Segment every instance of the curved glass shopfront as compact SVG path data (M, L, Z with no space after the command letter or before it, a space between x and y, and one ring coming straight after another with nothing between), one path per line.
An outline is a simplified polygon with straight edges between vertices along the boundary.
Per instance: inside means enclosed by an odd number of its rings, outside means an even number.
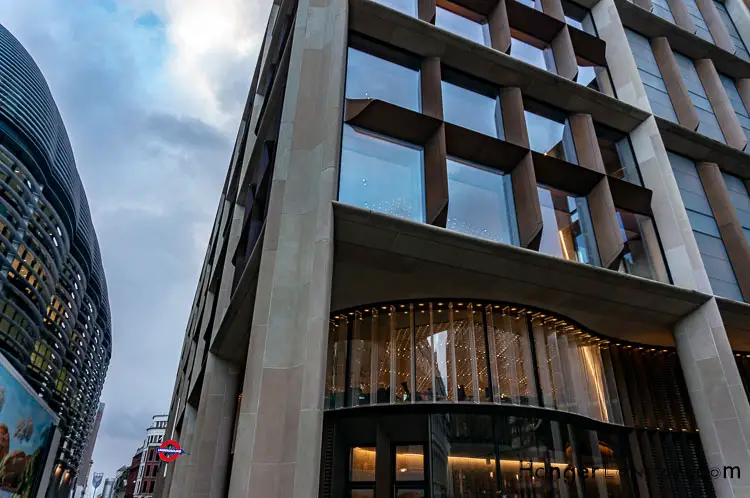
M687 496L713 496L704 458L677 357L673 349L629 343L600 336L563 317L545 311L503 303L447 299L376 304L337 312L331 316L325 398L327 432L324 450L331 469L328 496L369 497L533 497L542 496L578 497ZM375 494L378 486L395 491Z

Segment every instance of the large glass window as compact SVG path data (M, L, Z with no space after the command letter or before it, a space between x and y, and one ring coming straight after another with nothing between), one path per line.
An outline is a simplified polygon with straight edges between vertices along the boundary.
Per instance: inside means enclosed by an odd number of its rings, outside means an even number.
M375 481L375 473L376 451L375 447L356 447L351 448L350 463L350 482L370 482Z
M601 421L622 423L622 417L617 389L614 379L609 352L604 345L595 341L590 341L589 334L573 333L538 316L531 320L534 334L540 383L545 406L556 409L581 414Z
M348 498L374 498L376 479L375 469L376 463L376 449L374 446L370 447L356 447L350 448L349 463Z
M583 197L577 197L552 188L539 186L538 191L543 221L543 228L540 248L540 252L572 261L598 265L598 257L593 230L589 216L587 200Z
M554 58L549 44L520 31L511 28L512 40L510 50L510 55L529 64L548 71L555 72Z
M493 420L490 416L452 415L441 414L431 416L432 438L432 468L433 496L438 497L464 498L494 497L498 496L497 475L497 461L493 437Z
M615 97L614 90L608 68L604 66L600 66L580 57L577 57L578 73L576 78L576 82L582 85L610 96Z
M562 4L566 22L570 26L596 37L598 36L590 10L582 6L568 0L563 0Z
M617 208L617 213L622 239L626 245L623 254L618 270L621 272L666 282L665 268L661 254L653 221L650 217Z
M395 475L396 481L405 482L418 482L424 480L424 447L421 445L405 445L401 446L396 446L395 453Z
M650 429L692 430L691 416L678 406L689 407L676 354L660 347L643 347L597 336L566 319L546 311L529 309L507 304L438 299L434 300L371 305L340 313L331 320L326 388L326 409L333 409L359 405L360 395L385 404L418 403L489 403L547 409L578 414L604 423L619 424L632 419L634 426ZM366 349L370 351L369 378L377 379L378 387L374 392L363 379L363 367L355 325L359 321L373 323L373 329L382 330ZM386 466L394 465L404 483L419 483L427 469L415 459L418 452L408 448ZM367 482L374 467L366 465L373 452L360 448L351 457L356 464L350 478L351 482ZM357 377L363 390L353 390L341 404L330 402L341 398L344 380ZM407 430L400 437L399 444L410 445L423 443ZM363 432L352 445L358 447L373 440ZM435 474L432 479L451 487L445 475ZM511 448L501 458L509 459L515 449ZM646 412L640 409L646 401L650 409ZM558 455L560 464L564 463L564 455Z
M595 131L600 151L604 164L606 174L615 178L621 179L638 185L642 185L636 159L628 136L624 134L599 124L595 124Z
M528 326L527 320L519 319L517 314L509 313L507 309L498 310L488 306L486 311L491 377L494 390L494 402L530 406L538 406L538 398L534 378L535 378Z
M391 339L391 384L393 392L391 396L391 403L411 403L414 398L414 374L412 360L414 326L413 319L413 305L401 304L397 307L393 307L389 313L389 319Z
M510 177L494 170L454 158L447 158L449 200L447 228L470 235L508 244L512 244L514 240L515 224L514 207Z
M435 25L441 28L475 42L487 46L491 46L489 27L487 18L475 13L455 4L447 2L439 2L436 10Z
M367 405L378 401L373 398L372 386L377 383L377 372L377 365L373 361L377 362L379 354L372 349L378 347L378 317L377 313L364 319L358 311L351 320L350 367L349 383L350 401L351 406Z
M464 78L455 78L457 83L442 81L443 114L446 121L496 138L504 138L504 132L501 108L497 90L488 85Z
M419 112L421 109L420 76L417 70L350 47L348 51L346 89L346 98L355 99L379 99L409 109Z
M342 202L412 220L421 222L425 221L425 211L423 165L423 148L417 146L379 135L348 125L344 125L340 174L339 199Z
M412 17L417 17L417 0L376 0L377 2L390 8L405 14Z
M561 111L544 106L536 102L526 101L525 120L531 149L542 154L558 158L577 165L577 156L567 116Z
M429 414L410 416L402 413L344 414L334 423L336 438L348 452L352 445L348 443L362 437L362 432L371 433L370 427L379 426L378 438L384 448L390 446L392 453L378 452L378 465L387 466L391 472L381 473L377 484L382 495L403 498L420 498L427 495L437 498L533 498L548 497L577 498L633 498L637 496L674 496L664 490L680 490L685 498L713 496L707 466L700 446L699 435L693 431L669 430L645 430L591 422L585 418L561 416L548 411L517 413L506 413L502 410L486 413L457 409L448 412L434 406ZM424 469L423 480L405 481L401 477L420 467ZM334 470L332 480L325 479L335 488L343 474L335 464L326 470ZM404 443L404 436L414 438L414 442ZM429 483L432 492L426 493L425 483ZM342 495L371 497L373 494ZM334 463L338 446L334 445Z

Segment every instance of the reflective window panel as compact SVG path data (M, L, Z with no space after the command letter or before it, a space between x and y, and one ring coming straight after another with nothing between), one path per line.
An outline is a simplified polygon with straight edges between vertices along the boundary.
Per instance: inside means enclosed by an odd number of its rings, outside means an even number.
M525 120L531 149L537 152L564 160L577 165L577 157L571 131L567 118L563 112L542 106L535 102L528 102L525 112Z
M352 447L350 455L350 469L349 478L350 482L374 482L376 479L375 471L376 455L376 447Z
M421 101L420 78L419 71L350 47L348 51L346 85L346 98L353 99L379 99L417 112L421 111Z
M432 464L433 497L498 497L497 474L497 462L493 437L493 419L488 416L480 416L439 414L431 416Z
M578 414L603 422L619 424L632 419L634 426L659 429L692 430L693 425L676 354L666 349L625 344L598 336L571 321L550 312L521 308L515 305L457 300L430 300L366 306L334 315L331 320L326 383L326 409L333 409L366 404L457 403L486 403L545 408ZM361 332L369 321L371 330L378 330L373 339ZM349 368L350 392L344 392ZM640 406L647 402L652 409L645 413ZM369 351L369 359L363 360L363 351ZM359 336L355 324L361 320ZM623 418L623 410L631 411Z
M376 0L377 2L390 8L412 17L417 17L417 0Z
M544 406L583 415L606 422L622 423L622 414L612 364L606 344L590 340L591 336L585 333L571 331L539 315L531 319L539 371L539 377Z
M502 114L497 91L475 82L473 86L478 89L471 89L465 86L460 86L444 80L441 84L442 88L443 110L445 121L496 138L504 138ZM478 90L481 85L483 91Z
M396 490L396 498L422 498L426 495L423 489L412 489L411 487L407 488L403 488L397 487Z
M653 221L650 217L626 211L618 208L617 213L622 238L625 244L625 249L619 266L618 271L646 278L667 282L666 269L658 242L657 236Z
M329 326L327 360L328 367L325 386L326 392L325 406L329 409L341 408L345 406L346 380L346 361L348 346L347 340L348 334L348 321L345 317L329 320Z
M539 186L538 191L544 225L541 239L540 252L572 261L598 265L598 256L596 250L596 244L589 216L586 198L573 196L561 191L547 187Z
M615 97L614 89L608 69L603 66L599 66L583 58L577 57L578 71L576 78L577 83L602 93L609 96Z
M488 21L486 17L479 15L457 5L445 2L441 2L436 9L435 25L440 28L475 42L487 46L491 46L491 44Z
M395 473L396 481L424 481L424 447L421 445L408 445L406 446L396 446L395 451Z
M349 403L353 406L358 406L378 403L377 392L372 390L373 385L378 386L379 371L378 367L384 353L388 350L390 338L383 340L384 335L382 331L378 329L379 323L377 311L363 319L362 313L358 312L351 317L351 327L349 393ZM378 348L384 348L382 353Z
M621 179L637 185L641 185L641 181L636 159L629 139L627 135L599 124L595 122L595 131L600 151L604 164L606 174L615 178Z
M516 224L510 176L498 171L483 167L454 158L447 158L449 200L447 228L462 233L498 242L513 244Z
M538 406L539 402L534 379L535 379L528 324L527 320L523 319L516 313L511 312L506 308L499 309L488 307L486 311L491 377L494 390L494 402L528 406Z
M425 213L423 162L423 147L410 144L376 134L344 124L342 147L339 192L339 201L349 204L424 223Z
M539 68L553 72L555 72L554 60L551 49L548 44L531 36L517 30L511 29L512 37L510 51L511 56Z
M349 498L375 498L375 489L352 489L349 493Z
M568 0L563 0L562 4L566 22L570 26L594 36L598 37L597 33L590 10L586 8Z
M618 427L597 426L596 430L581 420L570 424L544 418L456 413L452 414L434 414L430 415L433 483L433 496L444 498L507 497L630 498L637 496L635 489L651 489L654 496L662 496L658 491L678 479L691 489L684 496L704 496L708 482L697 476L691 478L690 471L699 474L706 464L699 449L695 448L696 434L664 434L652 438L641 433L629 437ZM656 457L652 466L666 473L650 477L643 473L632 473L633 459L652 461L651 448L669 448L681 456L668 464L664 457Z

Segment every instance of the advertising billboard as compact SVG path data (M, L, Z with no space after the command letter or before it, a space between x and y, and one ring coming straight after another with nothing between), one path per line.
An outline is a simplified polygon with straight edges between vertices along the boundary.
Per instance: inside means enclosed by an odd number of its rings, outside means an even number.
M55 427L59 420L22 379L5 359L0 356L0 498L33 498L41 480Z

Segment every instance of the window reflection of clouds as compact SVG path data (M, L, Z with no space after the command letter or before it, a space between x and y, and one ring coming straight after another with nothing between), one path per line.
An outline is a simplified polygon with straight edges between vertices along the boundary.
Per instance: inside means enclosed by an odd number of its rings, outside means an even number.
M488 22L481 23L460 15L438 6L436 12L435 25L441 28L475 42L487 46L491 46Z
M365 98L378 99L409 109L419 112L421 108L420 101L420 87L419 72L409 68L349 47L348 54L346 90L346 97L352 99L361 99Z
M508 178L498 172L449 158L448 163L449 206L447 228L470 235L504 243L512 243L512 195L508 186Z
M453 84L443 81L442 85L443 103L445 120L449 122L493 137L502 138L503 136L500 106L497 98L493 98Z
M379 136L345 124L342 147L339 199L342 202L416 221L424 222L424 208L423 151L420 147Z

